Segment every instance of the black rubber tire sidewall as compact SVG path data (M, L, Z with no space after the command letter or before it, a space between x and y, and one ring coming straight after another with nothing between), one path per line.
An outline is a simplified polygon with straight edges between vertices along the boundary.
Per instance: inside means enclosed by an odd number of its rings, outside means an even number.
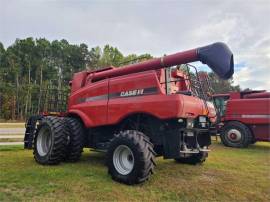
M124 139L120 138L122 139L117 139L113 144L110 149L111 150L110 153L109 159L110 159L108 167L109 165L110 174L115 177L113 178L118 180L118 181L130 183L135 180L135 179L137 175L137 170L140 169L142 165L138 162L139 157L138 155L138 151L130 140ZM125 175L121 175L115 168L113 163L113 159L114 151L119 145L124 145L128 147L132 152L134 157L134 166L132 170L129 174Z
M60 117L51 117L49 116L44 118L40 121L40 125L38 126L36 134L34 140L34 152L33 150L34 157L37 163L45 165L51 165L58 164L62 161L64 152L65 144L65 136L62 129L63 129L63 125L62 118ZM46 155L42 156L38 153L37 148L37 137L39 136L39 132L42 128L43 127L47 127L50 129L51 135L51 146L49 151Z
M147 151L142 148L140 144L136 143L131 139L130 139L123 137L118 137L114 138L107 152L107 160L108 172L112 177L112 179L119 182L124 183L129 185L136 184L143 182L148 179L148 178L152 173L152 169L150 174L146 167L150 166L154 167L154 162L150 162L145 159L144 160L144 156L143 152L147 152L146 156L151 155L154 159L154 151L148 151L148 146L152 147L152 145L147 145ZM116 148L121 145L125 145L126 146L132 151L134 159L134 166L132 170L129 174L125 175L120 174L115 168L114 166L113 159L114 152ZM141 133L139 132L139 134L143 134Z

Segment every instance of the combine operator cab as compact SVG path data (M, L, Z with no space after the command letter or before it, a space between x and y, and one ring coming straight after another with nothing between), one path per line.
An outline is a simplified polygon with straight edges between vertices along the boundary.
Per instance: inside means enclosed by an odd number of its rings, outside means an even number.
M227 102L230 97L229 94L219 94L221 95L217 95L213 96L214 105L215 105L218 116L218 121L219 123L222 119L222 118L225 114L226 110Z
M212 95L214 91L213 90L207 73L205 72L198 72L197 68L194 66L190 64L183 64L185 65L176 66L169 68L164 69L157 71L159 75L163 70L164 74L164 82L160 82L165 86L166 92L166 94L181 94L198 97L198 98L202 99L205 103L205 107L208 109L207 101L212 102Z
M169 68L157 70L157 75L161 85L161 89L164 90L164 94L169 96L178 95L185 98L191 98L182 104L186 105L188 118L180 119L177 120L176 128L182 128L176 133L180 133L180 144L179 148L174 150L180 150L180 156L183 158L175 158L180 162L191 162L196 163L204 161L205 157L209 151L208 147L211 143L210 136L216 134L216 128L213 126L217 119L217 111L212 101L212 96L213 90L209 81L208 74L204 72L198 72L195 66L188 64L178 66L174 66ZM170 146L171 149L174 141L179 142L171 137L171 140L167 140L169 145L164 144L162 148L166 151L161 154L166 158L174 158L178 155L176 153L175 156L171 155L171 151L166 152ZM187 102L193 102L200 106L203 110L199 112L191 108L188 111L189 105ZM202 158L198 158L194 161L194 156L201 156L202 154L206 155ZM171 136L178 137L177 135L173 135ZM180 124L184 122L184 126ZM193 100L195 98L200 100ZM194 116L195 113L199 113L198 114Z
M84 148L89 148L107 153L107 160L108 172L114 180L128 184L134 184L144 182L153 172L155 165L154 160L156 156L162 156L166 159L175 159L176 162L194 164L205 162L210 150L212 126L216 118L216 111L209 98L210 86L206 74L198 72L194 66L185 64L198 61L208 65L220 78L227 79L231 77L234 71L233 56L229 48L223 43L215 43L210 45L170 55L120 67L109 67L97 70L77 72L73 75L67 109L64 113L44 113L38 116L29 117L25 138L25 148L34 148L34 156L36 161L41 164L57 164L63 161L78 161Z
M161 84L165 90L165 93L169 95L172 94L180 94L200 98L203 102L207 117L211 120L211 125L215 123L219 117L220 111L214 103L213 95L214 91L209 80L208 74L205 72L199 72L196 67L190 64L183 64L185 65L175 66L170 68L162 69L157 71L157 75L160 76ZM164 75L161 74L162 71ZM212 131L215 133L215 130Z

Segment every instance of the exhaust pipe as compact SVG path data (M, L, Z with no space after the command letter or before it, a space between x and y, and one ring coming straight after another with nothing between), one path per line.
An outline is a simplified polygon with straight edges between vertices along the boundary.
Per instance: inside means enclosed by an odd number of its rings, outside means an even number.
M135 64L128 65L120 67L105 71L95 72L92 78L93 81L96 81L104 79L128 74L150 70L154 70L188 63L197 61L201 61L203 63L208 65L220 78L225 79L229 79L233 75L234 71L234 62L232 53L226 44L219 42L213 44L195 49L190 50L169 55L159 58L152 59L150 60Z

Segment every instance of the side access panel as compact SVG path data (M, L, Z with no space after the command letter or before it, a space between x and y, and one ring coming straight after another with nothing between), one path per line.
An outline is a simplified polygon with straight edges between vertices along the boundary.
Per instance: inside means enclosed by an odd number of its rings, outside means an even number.
M107 118L108 96L108 80L101 80L103 81L98 81L93 84L89 85L86 84L83 88L80 89L70 96L69 103L69 107L68 112L71 113L78 113L78 114L83 120L86 127L93 127L107 124Z
M108 124L114 124L118 123L124 118L135 113L144 113L152 115L161 119L166 119L176 117L179 113L181 105L178 95L174 96L168 96L164 95L161 91L159 82L155 71L145 71L147 72L132 74L110 79L109 97L108 112Z

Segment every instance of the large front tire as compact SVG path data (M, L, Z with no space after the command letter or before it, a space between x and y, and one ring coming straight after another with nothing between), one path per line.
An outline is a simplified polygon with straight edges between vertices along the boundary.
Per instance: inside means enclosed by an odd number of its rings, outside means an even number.
M127 130L117 135L111 142L109 148L107 152L107 158L108 172L114 180L123 183L131 185L141 183L147 180L153 172L155 164L154 162L155 154L152 143L150 143L149 138L141 132L134 130Z
M236 121L231 121L233 122L229 122L224 125L221 131L220 137L222 142L225 146L239 148L247 147L252 141L253 138L250 129L245 125L241 123Z
M38 126L34 141L34 157L36 161L40 164L47 165L58 164L62 160L65 146L65 136L63 132L63 119L58 117L48 117L50 116L43 118Z

